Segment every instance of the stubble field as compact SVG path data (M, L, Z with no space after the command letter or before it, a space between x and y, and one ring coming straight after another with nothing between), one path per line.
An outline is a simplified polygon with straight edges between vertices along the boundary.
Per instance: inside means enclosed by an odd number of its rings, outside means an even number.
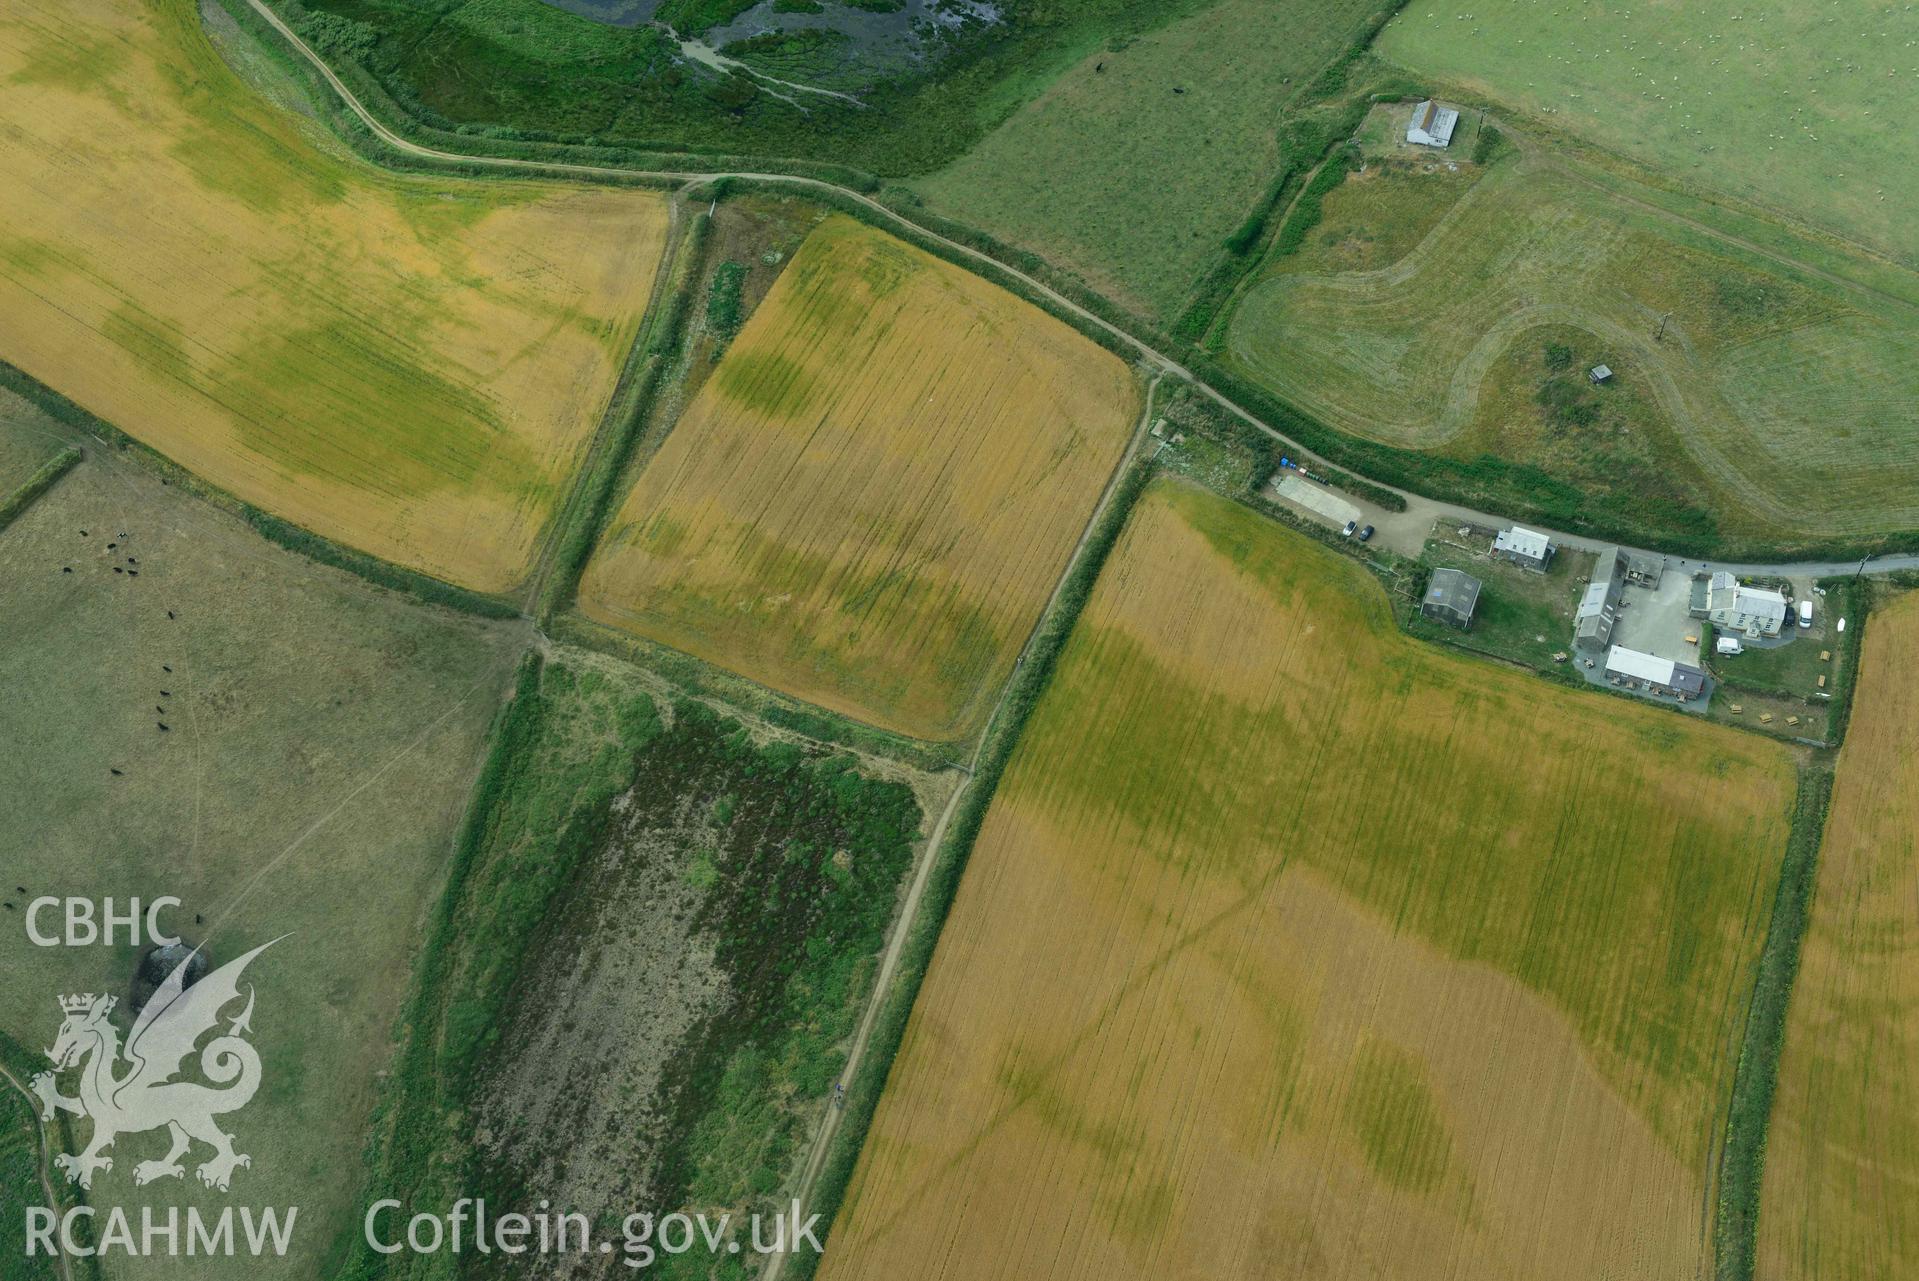
M850 716L921 739L958 739L973 730L1012 665L1123 451L1137 411L1137 393L1126 365L1054 319L967 273L841 216L812 232L634 484L585 572L579 597L583 613Z
M610 393L647 296L667 226L663 200L645 193L387 175L318 143L298 117L268 104L232 74L202 34L193 1L23 0L0 15L0 357L240 498L336 540L467 587L504 592L525 574L547 519Z
M260 1095L221 1122L251 1160L224 1194L202 1187L193 1172L210 1150L196 1146L183 1178L135 1186L135 1165L166 1152L164 1132L122 1135L87 1198L101 1214L125 1206L137 1226L141 1207L299 1206L294 1245L277 1276L317 1279L337 1235L355 1229L364 1132L427 910L442 874L519 632L417 604L268 544L242 523L104 451L96 449L0 536L0 862L6 885L0 893L0 1032L33 1059L55 1040L64 992L104 992L118 997L124 1034L137 947L33 947L22 925L27 903L41 895L183 900L161 923L208 947L216 965L284 934L246 973L258 996L252 1024L263 1067ZM112 1277L222 1281L263 1275L254 1259L168 1258L108 1260ZM26 413L13 428L59 444L71 437Z
M1872 616L1854 714L1840 758L1809 928L1793 995L1770 1132L1759 1231L1758 1276L1799 1281L1887 1281L1919 1274L1919 917L1913 888L1919 857L1919 697L1911 674L1919 667L1919 595L1909 595Z
M1752 738L1432 650L1394 632L1380 588L1359 568L1225 501L1164 481L1144 498L1105 571L985 821L827 1253L827 1278L1220 1277L1535 1279L1701 1275L1717 1133L1788 824L1795 775L1785 751Z

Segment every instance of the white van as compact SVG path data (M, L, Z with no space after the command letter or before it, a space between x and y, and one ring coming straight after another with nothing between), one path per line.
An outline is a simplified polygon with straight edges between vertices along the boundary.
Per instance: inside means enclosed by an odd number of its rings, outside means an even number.
M1798 626L1803 629L1812 627L1813 619L1813 605L1811 599L1802 599L1798 606Z

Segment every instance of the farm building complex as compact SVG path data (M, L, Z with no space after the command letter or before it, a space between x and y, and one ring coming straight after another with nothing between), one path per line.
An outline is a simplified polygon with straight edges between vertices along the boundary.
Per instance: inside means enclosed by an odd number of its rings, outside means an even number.
M1449 146L1458 118L1458 110L1442 106L1434 100L1426 100L1415 106L1406 135L1407 143L1439 148Z
M1705 691L1705 673L1698 667L1615 645L1608 652L1605 670L1607 681L1613 685L1689 702L1700 697Z
M1693 616L1709 620L1715 627L1744 634L1749 637L1777 637L1790 613L1787 598L1777 590L1753 587L1742 583L1731 572L1719 571L1709 577L1697 576L1693 586L1690 611Z

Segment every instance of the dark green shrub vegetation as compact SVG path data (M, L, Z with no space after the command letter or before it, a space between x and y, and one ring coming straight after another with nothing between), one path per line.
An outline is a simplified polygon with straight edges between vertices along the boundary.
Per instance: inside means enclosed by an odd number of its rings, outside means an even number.
M1600 407L1597 395L1584 377L1561 372L1550 376L1543 381L1535 393L1535 400L1544 412L1551 428L1557 431L1567 431L1590 426L1599 419ZM1550 368L1551 355L1549 351L1548 360Z
M684 807L711 814L717 842L699 928L717 941L716 963L728 979L729 1002L678 1057L662 1086L661 1103L671 1116L655 1194L662 1204L746 1206L777 1193L805 1142L808 1116L796 1106L826 1098L844 1066L844 1045L857 1023L921 822L919 807L905 784L862 776L850 757L811 752L783 742L757 746L741 727L694 702L675 707L675 724L638 762L643 786L626 821L644 826L652 813L667 828Z
M1326 195L1345 181L1352 170L1358 155L1354 149L1342 146L1330 156L1301 193L1284 225L1275 240L1272 251L1273 257L1283 257L1297 252L1304 244L1309 233L1318 226L1323 216L1323 203Z
M380 37L379 30L365 22L327 12L309 12L302 16L295 30L307 43L330 59L341 58L363 60L371 54Z
M723 980L717 1008L668 1051L651 1114L661 1118L653 1158L657 1204L756 1207L783 1188L811 1121L843 1068L842 1047L857 1020L923 817L907 785L863 776L849 756L780 741L763 742L700 703L680 701L664 726L650 698L630 678L529 654L498 722L431 928L399 1055L376 1121L368 1196L394 1195L417 1205L477 1190L518 1204L526 1173L480 1157L464 1124L492 1072L509 1068L513 1029L540 1017L555 988L592 965L593 921L610 899L655 892L659 876L680 876L697 904L687 926ZM387 1261L361 1248L344 1271L349 1278L385 1276ZM624 842L616 860L605 853L614 839Z
M669 32L650 25L622 28L599 24L534 0L270 0L297 28L306 13L324 13L366 23L379 37L336 67L355 88L378 87L374 109L410 121L409 131L538 144L590 144L613 151L780 157L779 167L810 160L894 175L928 172L966 149L1020 103L1003 87L1042 81L1076 50L1159 27L1198 8L1198 0L1005 0L1000 23L967 22L931 35L926 55L861 92L864 107L820 97L796 106L750 84L681 62ZM666 0L655 16L686 35L702 34L750 7L754 0ZM900 8L899 0L858 0L856 7L885 12ZM819 5L796 0L791 12L818 11ZM980 108L986 101L1004 103L989 114Z
M1507 149L1505 138L1497 128L1489 124L1482 124L1481 130L1475 142L1471 157L1472 163L1483 166L1490 163L1504 153Z
M731 260L718 265L714 272L708 295L706 315L707 327L722 345L737 334L742 323L742 290L747 271L746 265Z
M1546 345L1542 353L1544 364L1548 370L1557 372L1567 369L1571 366L1575 358L1575 352L1571 347L1563 343L1554 342Z
M1829 765L1824 761L1801 769L1796 808L1767 937L1760 959L1727 1118L1714 1231L1715 1274L1719 1281L1749 1281L1753 1276L1759 1208L1769 1127L1792 992L1817 882L1818 854L1829 807L1833 780Z
M758 0L663 0L654 15L655 21L667 24L682 35L696 36L724 23L753 6Z

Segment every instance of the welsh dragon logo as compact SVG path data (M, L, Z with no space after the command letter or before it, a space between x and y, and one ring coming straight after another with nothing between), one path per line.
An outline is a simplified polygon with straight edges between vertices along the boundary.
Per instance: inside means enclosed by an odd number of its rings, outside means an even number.
M57 1154L55 1163L69 1181L90 1189L95 1171L110 1171L114 1161L104 1153L119 1136L166 1127L172 1146L162 1159L141 1161L134 1169L135 1184L184 1175L182 1160L196 1140L212 1148L214 1155L195 1170L203 1184L225 1192L236 1168L251 1165L251 1158L234 1150L233 1136L222 1131L214 1118L244 1107L255 1095L261 1079L260 1057L245 1037L250 1031L255 996L249 985L244 1009L199 1051L199 1071L217 1087L177 1079L201 1039L218 1028L221 1012L239 997L239 979L246 966L272 943L265 943L187 987L188 958L173 969L136 1017L124 1047L109 1017L118 998L91 994L61 997L65 1019L49 1056L55 1069L36 1075L30 1083L49 1121L61 1110L93 1121L91 1139L81 1154ZM80 1070L77 1098L60 1095L57 1076L77 1066Z

